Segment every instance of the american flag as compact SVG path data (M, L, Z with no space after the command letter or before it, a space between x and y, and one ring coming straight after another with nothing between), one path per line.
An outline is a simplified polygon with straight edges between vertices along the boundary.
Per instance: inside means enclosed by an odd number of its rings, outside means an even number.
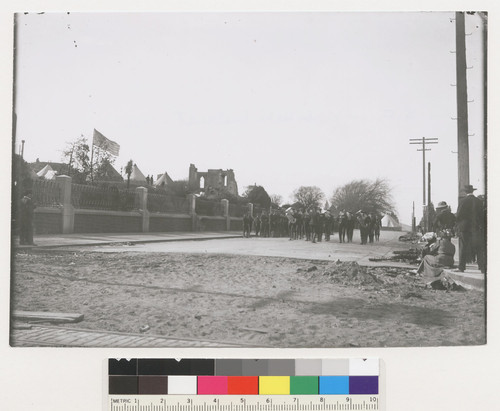
M93 141L93 145L94 145L106 151L115 156L119 156L120 145L117 143L107 138L102 134L95 129L94 128Z

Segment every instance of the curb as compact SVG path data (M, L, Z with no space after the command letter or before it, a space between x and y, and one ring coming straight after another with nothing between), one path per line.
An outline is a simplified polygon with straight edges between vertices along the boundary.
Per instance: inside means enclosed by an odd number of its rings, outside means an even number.
M228 235L226 236L217 236L207 237L199 238L201 237L185 238L168 238L162 239L140 240L133 240L129 241L119 240L115 240L89 243L89 242L84 243L56 244L50 245L46 245L40 244L36 246L24 245L22 246L18 245L14 245L14 249L25 249L29 250L33 249L50 248L76 247L93 246L113 245L128 244L134 244L157 243L168 242L191 241L204 241L208 240L221 239L240 238L242 235Z

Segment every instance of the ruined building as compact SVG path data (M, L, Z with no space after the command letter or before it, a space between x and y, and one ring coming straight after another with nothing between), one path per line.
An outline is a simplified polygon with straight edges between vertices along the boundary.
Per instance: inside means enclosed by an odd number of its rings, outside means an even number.
M194 193L204 192L207 197L215 197L222 193L227 192L235 196L238 196L238 192L237 183L235 179L234 172L232 169L227 170L217 169L210 169L206 172L198 172L198 170L194 164L190 164L189 173L189 190Z

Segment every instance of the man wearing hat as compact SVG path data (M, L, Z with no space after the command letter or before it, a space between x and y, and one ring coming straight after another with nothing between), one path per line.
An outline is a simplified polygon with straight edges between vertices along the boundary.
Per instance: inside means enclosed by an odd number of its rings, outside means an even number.
M455 227L456 219L455 215L451 211L449 206L446 201L442 201L437 204L436 210L436 216L433 222L433 229L437 232L445 230L451 230L453 233Z
M460 200L456 215L456 220L457 232L459 239L459 262L458 271L464 272L466 266L466 262L475 254L477 258L478 267L484 274L485 270L485 219L484 206L482 201L472 194L477 189L470 185L466 185L464 190L466 194L464 198Z

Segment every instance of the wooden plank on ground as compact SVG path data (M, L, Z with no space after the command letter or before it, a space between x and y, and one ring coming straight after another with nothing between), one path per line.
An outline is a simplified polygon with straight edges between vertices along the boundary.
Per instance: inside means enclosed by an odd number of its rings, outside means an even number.
M13 311L13 318L17 320L26 321L38 321L36 322L44 321L54 323L74 323L82 321L84 319L84 315L79 313L68 313L46 312L15 311Z

